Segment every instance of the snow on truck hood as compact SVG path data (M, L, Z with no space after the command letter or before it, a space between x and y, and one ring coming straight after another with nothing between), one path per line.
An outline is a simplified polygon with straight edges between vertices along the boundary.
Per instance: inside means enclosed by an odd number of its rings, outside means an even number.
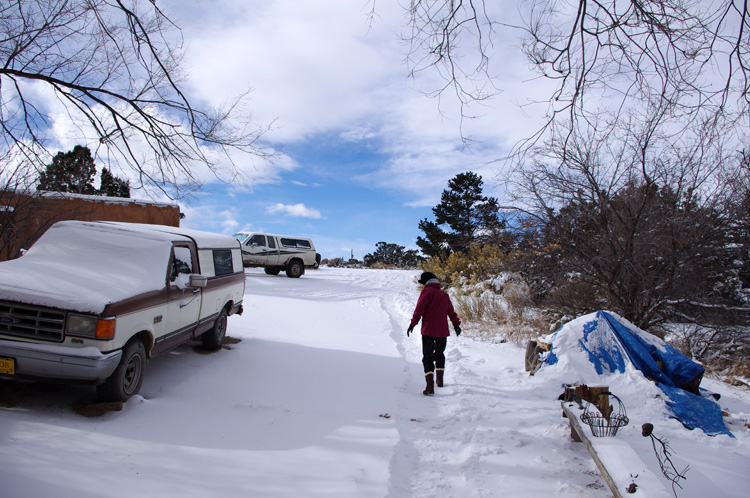
M49 229L21 258L0 263L0 300L15 301L33 305L45 306L97 314L101 313L108 304L151 291L164 288L173 235L135 232L116 227L99 226L95 224L79 222L61 222Z

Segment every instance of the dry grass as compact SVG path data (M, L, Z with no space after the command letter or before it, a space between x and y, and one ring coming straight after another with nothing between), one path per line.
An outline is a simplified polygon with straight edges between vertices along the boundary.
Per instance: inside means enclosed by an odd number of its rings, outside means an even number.
M480 293L464 293L455 289L452 293L452 299L457 313L465 324L465 328L468 336L488 340L504 342L509 341L522 346L530 339L545 335L551 331L552 321L542 313L530 306L527 290L524 285L506 285L503 294L498 294L486 290Z

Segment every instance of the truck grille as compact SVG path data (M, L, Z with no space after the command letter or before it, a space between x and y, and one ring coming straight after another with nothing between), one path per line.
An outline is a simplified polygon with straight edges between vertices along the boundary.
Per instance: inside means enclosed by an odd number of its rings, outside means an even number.
M64 336L65 312L44 308L5 302L0 302L0 334L4 335L49 341L62 342Z

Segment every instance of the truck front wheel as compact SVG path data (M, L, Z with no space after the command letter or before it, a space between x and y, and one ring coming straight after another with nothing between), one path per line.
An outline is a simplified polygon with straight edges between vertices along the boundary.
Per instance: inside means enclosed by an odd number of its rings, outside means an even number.
M290 278L299 278L304 272L304 267L301 261L297 260L292 260L286 267L286 275Z
M111 376L103 383L96 387L98 400L105 401L116 401L125 402L132 396L138 393L141 387L146 361L146 352L143 344L138 338L132 338L123 349L123 353L119 364Z

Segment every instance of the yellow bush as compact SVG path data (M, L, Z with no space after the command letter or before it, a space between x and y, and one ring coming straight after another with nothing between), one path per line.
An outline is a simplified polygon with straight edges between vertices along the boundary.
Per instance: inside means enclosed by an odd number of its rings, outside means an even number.
M524 344L530 338L549 333L550 323L543 313L533 307L532 298L532 290L520 275L508 272L504 270L517 255L507 254L496 246L474 244L467 253L454 253L442 261L437 258L432 258L423 264L423 270L434 273L446 289L449 289L456 311L464 323L467 335L494 340L510 340L518 344Z
M445 287L473 286L482 283L496 275L501 273L505 264L515 256L506 254L498 246L473 244L467 253L452 253L445 261L441 261L437 258L431 258L423 264L423 270L433 272Z

